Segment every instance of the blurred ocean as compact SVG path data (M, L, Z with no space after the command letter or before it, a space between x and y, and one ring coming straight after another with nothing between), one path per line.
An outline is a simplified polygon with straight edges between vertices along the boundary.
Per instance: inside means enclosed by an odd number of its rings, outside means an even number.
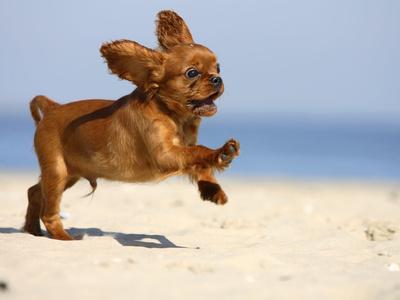
M241 144L241 156L235 160L225 175L280 177L278 178L320 178L396 180L400 179L400 124L395 125L366 123L353 123L318 121L293 121L273 119L266 121L227 121L215 120L211 118L204 120L200 132L200 143L209 147L217 147L223 144L228 138L233 137L239 140ZM37 163L32 144L34 129L34 124L30 117L0 117L0 171L9 170L38 170Z

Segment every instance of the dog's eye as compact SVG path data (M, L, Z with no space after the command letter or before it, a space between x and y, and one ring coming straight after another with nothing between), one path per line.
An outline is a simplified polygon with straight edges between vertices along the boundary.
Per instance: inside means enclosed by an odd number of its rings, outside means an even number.
M220 73L220 66L219 62L216 66L217 72L218 73Z
M185 73L188 78L193 78L197 77L200 73L195 69L193 68L191 68L187 70L186 73Z

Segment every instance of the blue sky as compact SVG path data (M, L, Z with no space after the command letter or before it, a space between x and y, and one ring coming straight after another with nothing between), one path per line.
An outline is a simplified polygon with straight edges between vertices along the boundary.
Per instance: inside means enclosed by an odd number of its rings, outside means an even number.
M173 9L182 15L189 25L196 42L204 44L213 50L219 58L226 87L226 91L219 104L221 118L237 114L245 118L277 116L327 118L360 120L364 119L400 121L400 0L337 0L211 1L77 1L24 0L14 1L0 0L0 34L1 38L0 73L0 100L2 108L0 115L26 113L28 101L35 95L44 94L61 102L87 98L104 98L115 99L130 92L133 87L129 82L124 82L109 74L98 52L101 42L124 38L134 40L150 47L155 47L154 24L155 14L162 9Z

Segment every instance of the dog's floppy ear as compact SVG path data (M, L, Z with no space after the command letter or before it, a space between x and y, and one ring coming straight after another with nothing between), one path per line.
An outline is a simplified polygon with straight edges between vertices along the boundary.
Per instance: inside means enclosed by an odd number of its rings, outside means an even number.
M182 18L176 13L169 10L165 10L158 13L156 22L157 26L156 32L159 43L161 47L165 50L169 49L176 45L181 44L188 44L193 43L193 39L188 27Z
M105 59L111 72L115 74L122 79L128 80L132 82L137 86L144 89L146 91L157 86L157 82L163 77L163 66L164 56L162 53L145 47L136 42L127 40L119 40L109 43L104 43L100 49L101 54Z

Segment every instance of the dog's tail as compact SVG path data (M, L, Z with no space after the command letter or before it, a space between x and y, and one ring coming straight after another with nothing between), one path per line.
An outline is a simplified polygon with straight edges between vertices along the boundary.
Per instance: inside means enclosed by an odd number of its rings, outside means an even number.
M61 105L56 102L52 100L45 96L40 95L33 98L30 103L30 109L32 117L35 122L36 126L38 124L43 117L46 112L51 109L55 107Z

